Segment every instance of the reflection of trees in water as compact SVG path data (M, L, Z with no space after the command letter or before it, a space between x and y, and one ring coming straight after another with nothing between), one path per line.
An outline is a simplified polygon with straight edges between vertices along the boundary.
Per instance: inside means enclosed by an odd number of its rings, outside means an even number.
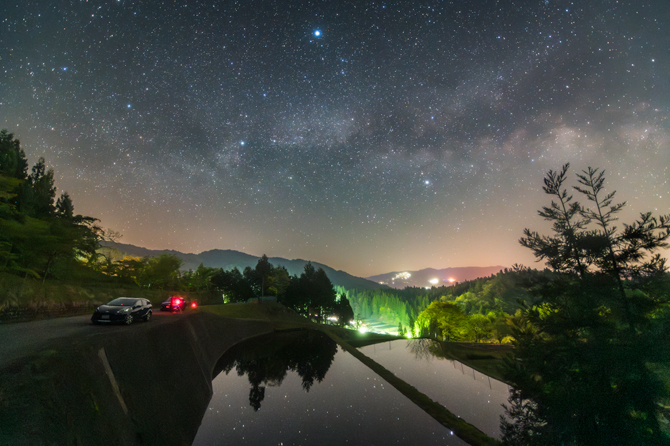
M441 348L440 343L431 339L413 339L408 342L408 347L410 351L415 357L418 360L426 360L430 359L434 357L444 358L444 356L441 352Z
M421 360L428 360L432 358L437 358L451 360L458 360L454 356L450 354L446 347L446 343L431 339L422 338L420 339L413 339L407 342L411 353L413 353L416 359Z
M267 336L240 344L229 351L219 362L217 369L228 374L234 367L239 377L247 374L251 387L249 397L250 405L258 412L264 398L266 386L280 386L289 371L296 372L302 379L302 386L305 391L309 391L315 381L321 383L329 369L337 349L336 343L326 336L318 332L307 331Z

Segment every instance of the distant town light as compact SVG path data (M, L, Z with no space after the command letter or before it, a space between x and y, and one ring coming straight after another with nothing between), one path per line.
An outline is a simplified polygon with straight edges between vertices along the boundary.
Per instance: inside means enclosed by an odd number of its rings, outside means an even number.
M411 276L412 275L408 272L400 272L394 276L392 280L394 280L398 279L405 280L409 279Z
M439 281L439 279L435 278L432 279L428 282L434 285L438 283Z

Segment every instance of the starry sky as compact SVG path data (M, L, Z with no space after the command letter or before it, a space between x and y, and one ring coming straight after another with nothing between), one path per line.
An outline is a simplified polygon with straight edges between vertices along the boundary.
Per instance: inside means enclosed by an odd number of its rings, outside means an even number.
M572 175L590 166L606 169L608 190L617 190L617 200L630 203L620 217L628 223L641 212L670 213L670 4L667 0L369 1L275 1L5 0L0 7L0 125L20 139L31 166L41 156L55 169L57 190L70 193L77 213L100 218L102 226L122 233L121 243L196 253L217 248L317 261L359 276L425 268L524 264L537 267L531 252L517 244L524 227L547 233L550 227L536 213L549 199L541 190L543 174L570 161Z

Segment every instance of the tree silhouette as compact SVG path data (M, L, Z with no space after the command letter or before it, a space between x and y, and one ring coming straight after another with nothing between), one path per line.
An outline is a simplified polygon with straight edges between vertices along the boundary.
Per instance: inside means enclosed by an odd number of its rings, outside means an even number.
M544 192L558 198L538 214L553 223L554 236L543 236L526 229L520 244L533 250L537 258L546 262L553 272L540 274L524 267L516 268L523 285L536 299L535 305L526 307L514 317L515 356L508 364L508 379L516 384L506 411L511 419L501 421L504 444L554 445L669 444L668 439L662 434L657 416L658 402L668 392L653 369L654 364L667 363L668 293L664 260L655 251L667 246L670 231L668 216L654 217L647 213L620 231L612 224L625 203L612 204L615 193L604 194L604 172L589 168L577 176L580 187L575 188L593 207L585 207L572 199L563 186L568 168L567 163L559 174L550 170L545 179Z
M211 279L212 284L224 293L226 300L230 302L243 302L255 296L253 289L249 283L237 268L227 271L219 270Z
M265 390L267 385L274 387L280 386L289 371L297 373L302 378L302 387L307 393L315 383L323 381L331 365L337 350L337 345L328 337L322 333L311 331L305 331L297 333L286 333L265 336L241 343L230 349L219 361L215 369L215 377L221 370L227 374L234 368L239 376L246 375L251 386L249 396L249 404L254 410L258 411L265 396Z
M325 272L321 267L317 271L311 263L307 262L300 277L292 277L285 294L280 301L283 304L303 315L312 315L318 319L322 319L325 313L330 313L336 310L337 300L337 295L332 283Z
M102 229L97 226L97 219L75 214L71 198L65 192L54 205L56 192L53 169L48 169L43 157L32 167L31 174L27 174L28 166L23 149L13 135L4 130L0 134L0 268L11 273L39 278L56 277L69 273L72 267L84 264L94 259L102 236Z

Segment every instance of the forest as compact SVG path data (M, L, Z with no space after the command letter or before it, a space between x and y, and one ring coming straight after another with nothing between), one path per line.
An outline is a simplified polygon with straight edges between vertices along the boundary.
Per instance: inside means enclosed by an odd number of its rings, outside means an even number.
M518 285L518 271L505 269L494 275L449 286L427 288L409 287L402 290L389 289L379 290L346 290L336 287L340 293L346 293L358 319L363 320L378 320L398 327L398 332L409 337L426 336L444 340L481 342L485 341L502 342L510 333L507 318L521 308L520 301L531 301L529 293ZM438 329L442 326L450 326L448 338L445 330ZM446 316L450 322L443 321Z
M56 198L56 188L54 184L54 170L46 168L46 161L41 157L28 174L28 165L25 154L18 141L5 130L1 130L0 138L0 270L33 278L61 277L70 274L79 260L89 260L95 258L100 239L104 236L103 230L97 225L98 220L94 218L75 214L72 200L66 191Z

